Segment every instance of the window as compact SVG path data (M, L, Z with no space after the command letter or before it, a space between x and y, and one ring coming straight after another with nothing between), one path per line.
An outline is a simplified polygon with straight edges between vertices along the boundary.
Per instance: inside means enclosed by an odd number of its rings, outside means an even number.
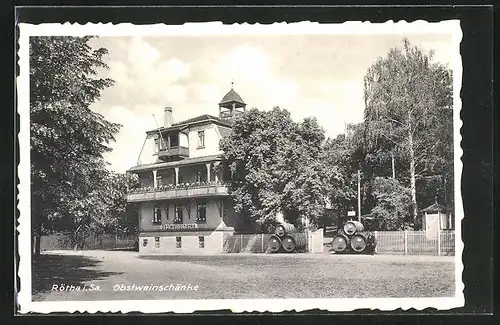
M146 247L148 243L148 239L143 239L143 247Z
M161 224L161 208L158 206L154 206L153 215L153 224Z
M198 148L204 148L205 146L205 132L203 131L198 131Z
M198 237L199 241L199 248L203 248L205 247L204 243L205 244L204 240L204 236L200 236Z
M176 237L176 248L181 248L182 246L182 238L180 237Z
M177 134L171 134L169 138L169 146L170 148L174 147L178 147L179 145L179 135Z
M204 202L199 202L197 206L197 220L196 218L197 223L206 223L206 203Z
M182 205L176 205L175 208L175 213L174 224L182 224L183 222L183 214Z
M158 136L159 137L156 137L154 141L155 141L155 152L158 153L160 151L165 150L165 141L162 137Z

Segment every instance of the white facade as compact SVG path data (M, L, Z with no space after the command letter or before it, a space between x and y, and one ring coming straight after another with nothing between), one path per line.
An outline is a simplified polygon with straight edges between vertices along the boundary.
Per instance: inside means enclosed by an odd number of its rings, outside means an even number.
M140 187L130 191L127 197L128 202L138 204L139 236L139 253L144 254L155 254L218 253L222 252L224 235L229 234L237 228L243 228L245 224L239 214L234 211L233 204L229 196L224 173L218 168L221 152L219 144L223 137L230 134L233 119L238 115L243 114L246 104L232 88L219 104L220 116L201 115L175 124L172 118L172 107L165 107L164 126L146 133L146 138L139 157L138 165L128 170L139 177Z
M179 135L179 146L187 148L189 153L189 158L193 158L220 154L221 152L219 144L223 134L228 134L230 129L208 121L205 123L201 124L189 127L189 128L178 133ZM157 145L155 139L159 138L159 133L148 134L145 140L144 146L139 157L139 164L153 164L159 162L158 151ZM201 140L202 137L205 140Z
M189 128L189 145L188 145L190 157L199 157L220 154L219 143L221 139L219 131L218 133L218 126L214 124L195 126ZM204 138L204 143L200 143L200 138L202 135Z

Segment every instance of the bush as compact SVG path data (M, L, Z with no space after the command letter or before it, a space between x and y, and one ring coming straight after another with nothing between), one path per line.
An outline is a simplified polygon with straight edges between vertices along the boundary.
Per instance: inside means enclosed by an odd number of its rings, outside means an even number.
M373 186L373 194L376 203L371 213L375 224L374 227L378 228L378 230L399 230L407 228L411 219L411 209L412 205L411 201L411 197L409 189L401 185L396 179L390 178L377 177L374 181Z

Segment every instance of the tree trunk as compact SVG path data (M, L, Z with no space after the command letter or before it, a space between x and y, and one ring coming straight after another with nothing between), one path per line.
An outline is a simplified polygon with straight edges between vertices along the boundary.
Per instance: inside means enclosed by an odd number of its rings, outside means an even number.
M445 205L448 206L448 202L447 187L447 180L445 175L443 178L444 182L443 187L443 192Z
M33 246L32 248L34 256L37 257L40 255L41 234L42 223L38 223L35 227L33 237L34 235L33 242Z
M394 153L395 152L391 151L391 156L392 172L392 177L393 179L397 178L395 176L395 162Z
M410 186L412 205L412 212L413 222L416 222L417 218L417 211L416 188L415 165L415 157L413 144L413 140L411 128L409 128L409 135L408 139L409 143L410 169Z

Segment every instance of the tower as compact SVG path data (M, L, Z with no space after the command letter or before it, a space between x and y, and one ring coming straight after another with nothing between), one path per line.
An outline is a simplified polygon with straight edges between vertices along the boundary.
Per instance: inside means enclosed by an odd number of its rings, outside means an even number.
M234 88L234 82L232 82L231 90L224 96L219 104L219 117L222 119L232 119L244 113L246 109L246 103L242 99L240 95L234 91L233 86Z

